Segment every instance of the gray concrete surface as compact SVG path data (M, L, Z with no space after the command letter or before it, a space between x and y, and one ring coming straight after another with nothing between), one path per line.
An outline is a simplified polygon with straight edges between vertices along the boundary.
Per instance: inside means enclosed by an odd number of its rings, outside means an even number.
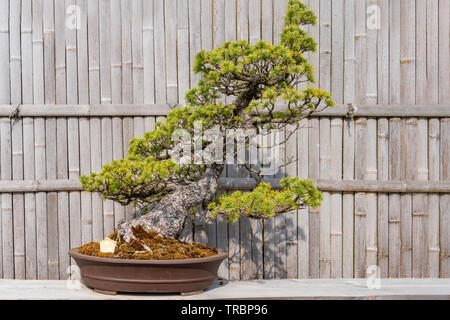
M441 299L450 300L450 279L381 279L379 289L372 289L367 287L366 279L308 279L304 280L263 280L223 282L223 284L217 283L203 293L189 296L182 296L178 294L120 294L112 296L100 294L82 285L78 288L70 287L66 281L53 280L48 281L40 280L0 280L0 299L13 300L41 299L48 300L79 300L106 299L135 300L144 299L148 300L222 299Z

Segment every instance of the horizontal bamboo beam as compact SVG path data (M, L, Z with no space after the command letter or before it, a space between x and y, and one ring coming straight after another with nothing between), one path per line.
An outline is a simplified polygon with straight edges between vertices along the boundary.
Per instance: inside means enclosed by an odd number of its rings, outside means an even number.
M171 108L165 104L138 105L132 104L104 104L102 105L18 105L0 105L0 117L6 117L11 115L17 109L17 115L21 117L99 117L116 116L120 117L135 116L156 116L167 115Z
M321 191L334 192L374 192L407 193L450 193L450 181L391 181L369 180L319 180L314 182ZM241 190L246 190L253 189L256 185L255 179L241 178L219 178L219 184L222 189ZM279 188L280 184L279 183L280 179L263 179L263 181L269 183L275 188Z
M19 117L98 117L117 116L121 117L130 116L164 116L170 111L171 107L164 104L131 105L121 104L114 104L106 105L101 105L0 105L0 117L8 117L12 114L16 113ZM450 117L450 104L432 104L428 105L352 105L338 105L332 108L328 108L310 116L315 117L328 117L332 116L343 117L347 116L350 110L353 110L353 117L426 117L437 118ZM284 109L281 105L276 109Z
M319 180L315 182L320 190L330 192L362 192L417 193L450 193L450 181L393 181L361 180ZM80 191L81 188L79 180L4 180L0 181L0 192L10 193L31 192L47 192L70 191ZM244 178L219 178L219 187L222 189L237 190L249 190L254 188L257 184L254 179ZM263 181L269 183L275 188L279 188L280 184L280 179L264 179Z
M353 117L420 117L441 118L450 117L450 104L436 104L434 105L354 105ZM352 110L351 106L347 105L338 105L332 108L328 108L315 115L318 116L323 117L334 116L347 116L350 110Z

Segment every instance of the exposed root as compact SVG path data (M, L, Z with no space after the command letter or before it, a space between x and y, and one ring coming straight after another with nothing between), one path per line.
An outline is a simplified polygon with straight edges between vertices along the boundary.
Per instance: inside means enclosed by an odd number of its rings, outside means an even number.
M150 253L153 253L152 249L148 246L136 236L137 229L131 226L127 226L127 227L119 229L115 232L115 239L119 241L124 241L132 246L140 249L144 249L146 251Z
M198 258L216 255L218 251L214 248L207 247L206 245L195 243L183 243L172 238L162 237L155 232L146 232L142 227L132 228L132 234L139 241L126 242L119 236L120 232L119 229L109 237L117 240L118 244L114 253L104 253L100 252L100 246L98 242L92 242L83 246L78 248L78 252L88 255L108 258L129 259L165 260L179 259ZM147 251L143 245L150 249Z

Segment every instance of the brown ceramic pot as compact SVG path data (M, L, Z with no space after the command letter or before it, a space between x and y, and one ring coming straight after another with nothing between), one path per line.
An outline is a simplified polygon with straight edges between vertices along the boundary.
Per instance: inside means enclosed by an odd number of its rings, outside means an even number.
M84 284L98 292L109 294L115 294L118 292L140 292L163 293L179 293L186 294L200 292L210 286L216 278L218 269L222 261L228 257L228 253L222 250L216 255L202 258L167 260L150 260L116 259L97 257L81 254L75 249L71 249L68 254L76 261L80 269L81 279Z

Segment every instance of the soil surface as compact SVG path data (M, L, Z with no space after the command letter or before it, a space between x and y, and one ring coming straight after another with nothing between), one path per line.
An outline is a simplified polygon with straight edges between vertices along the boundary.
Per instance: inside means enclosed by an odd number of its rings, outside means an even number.
M118 238L116 232L108 237L118 242L114 253L104 253L100 252L100 242L92 242L84 245L78 248L79 253L87 255L107 258L128 259L159 260L185 259L206 257L215 255L219 252L215 249L199 243L184 243L174 239L161 237L156 233L151 232L149 233L140 228L132 230L138 240L131 243L127 243ZM151 249L151 252L145 250L143 244L147 247Z

